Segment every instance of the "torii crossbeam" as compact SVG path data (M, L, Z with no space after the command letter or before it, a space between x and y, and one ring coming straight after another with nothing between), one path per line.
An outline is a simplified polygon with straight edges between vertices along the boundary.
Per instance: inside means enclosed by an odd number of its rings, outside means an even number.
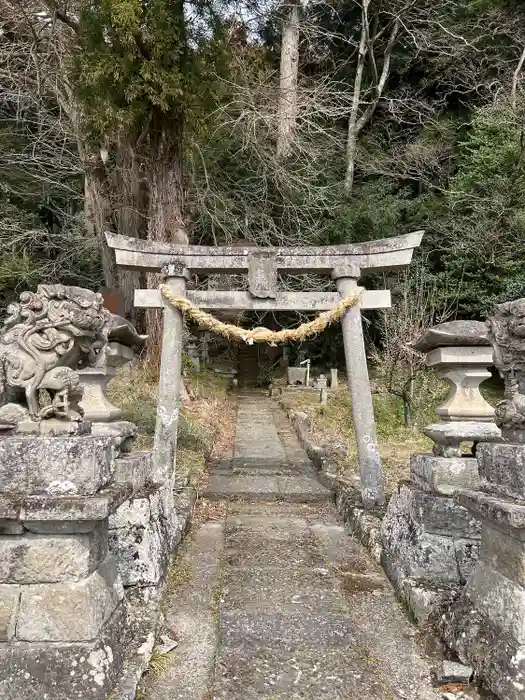
M164 271L166 283L175 295L188 297L193 303L206 310L224 310L323 311L331 308L344 297L352 295L362 272L384 271L405 268L411 261L414 249L420 245L424 232L419 231L395 237L358 244L334 246L261 248L257 247L212 247L153 242L107 233L108 246L115 250L116 261L121 267L151 271ZM390 294L389 290L365 290L358 305L348 309L341 321L343 333L348 384L352 397L352 410L357 446L362 498L365 506L370 507L384 502L384 489L365 351L361 317L361 310L390 308ZM172 479L175 465L180 388L183 314L164 300L158 290L148 289L135 291L135 305L141 308L164 308L164 324L157 418L153 459L154 479L164 481ZM303 273L330 274L336 282L338 292L282 292L278 290L278 270L287 273ZM248 291L203 291L185 290L189 274L248 274Z

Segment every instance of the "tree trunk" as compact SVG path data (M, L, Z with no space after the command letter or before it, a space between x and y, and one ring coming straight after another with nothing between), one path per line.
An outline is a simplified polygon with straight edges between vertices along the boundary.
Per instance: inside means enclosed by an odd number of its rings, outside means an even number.
M102 164L93 168L86 164L84 181L85 197L84 209L86 226L89 234L98 241L105 285L110 288L114 288L117 282L118 274L112 251L107 246L104 233L108 229L111 212L107 189L107 178Z
M175 243L188 243L188 237L185 226L184 215L183 154L183 114L170 116L158 113L152 119L151 144L151 158L149 182L149 206L148 239L155 241L169 241ZM147 312L146 318L147 332L149 336L146 359L147 363L154 368L159 368L162 339L162 317L160 311L152 309ZM148 273L148 287L157 288L160 281L158 274Z
M355 72L351 112L349 117L347 137L346 162L346 170L344 188L347 195L351 194L353 189L355 169L355 161L357 150L357 143L359 132L358 118L361 99L361 94L366 54L368 50L366 40L368 32L368 24L367 9L369 0L363 0L361 33L358 51L356 73Z
M288 19L283 28L281 52L280 77L278 115L277 157L286 157L291 151L295 134L298 110L298 96L297 92L298 86L299 44L299 0L293 0Z
M136 238L144 238L147 227L146 210L147 200L144 174L141 170L141 162L134 146L121 139L117 148L115 180L115 217L117 230L120 234ZM119 287L124 297L124 306L127 318L136 325L138 320L137 311L134 305L134 290L140 287L140 272L118 268Z

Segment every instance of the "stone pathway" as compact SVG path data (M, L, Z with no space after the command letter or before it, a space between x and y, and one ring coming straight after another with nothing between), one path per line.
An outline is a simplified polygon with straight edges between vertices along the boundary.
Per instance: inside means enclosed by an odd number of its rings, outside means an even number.
M229 500L200 506L215 515L215 519L197 522L172 568L166 616L167 630L179 639L179 645L170 658L157 659L143 689L143 700L437 700L442 694L430 684L430 661L422 657L415 640L415 632L403 614L381 569L372 561L363 547L347 534L281 411L263 396L252 395L240 398L236 439L233 457L215 466L205 498Z

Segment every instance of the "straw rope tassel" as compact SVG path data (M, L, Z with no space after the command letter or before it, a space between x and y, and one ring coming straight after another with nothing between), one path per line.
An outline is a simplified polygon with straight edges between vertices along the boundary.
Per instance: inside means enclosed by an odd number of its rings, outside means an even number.
M347 310L357 304L364 290L358 286L352 295L343 299L332 309L321 313L313 320L303 324L296 328L273 331L264 327L260 327L250 330L245 329L235 325L221 322L212 315L203 311L192 303L189 299L173 294L167 285L160 285L160 292L170 303L188 316L200 327L219 334L230 340L249 344L258 343L278 343L294 341L302 341L311 336L324 331L327 326L339 320Z

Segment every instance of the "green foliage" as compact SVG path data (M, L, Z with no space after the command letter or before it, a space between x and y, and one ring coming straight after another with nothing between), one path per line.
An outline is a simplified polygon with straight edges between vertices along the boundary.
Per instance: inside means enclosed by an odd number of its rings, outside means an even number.
M99 288L102 284L98 246L94 241L86 237L82 221L77 217L65 217L60 223L50 227L33 211L29 207L30 202L26 202L26 206L12 204L6 196L0 196L0 305L4 308L25 289L34 289L40 283L60 283Z
M148 121L156 114L165 115L168 125L184 119L188 125L195 125L201 115L203 104L213 90L213 72L218 70L224 51L224 46L218 16L211 10L189 27L185 12L185 0L154 0L144 3L139 0L103 0L99 3L84 2L79 23L78 50L71 67L71 76L88 120L88 128L93 138L102 139L118 127L132 128L137 133L149 128ZM203 36L197 29L200 21L208 26Z
M342 198L339 207L335 209L332 222L327 228L326 237L326 243L340 243L359 242L398 235L406 230L414 230L414 218L413 213L421 204L410 197L410 193L407 188L399 188L394 184L385 179L375 179L358 183L350 198Z
M442 270L436 269L439 275L445 270L462 280L459 309L464 315L481 316L489 313L494 303L522 295L525 291L525 281L521 261L525 254L525 174L523 158L523 112L505 103L475 110L468 132L458 145L458 168L446 197L447 212L436 228L443 240L435 259ZM434 236L431 242L439 244Z
M523 81L518 81L518 105L515 111L508 102L511 81L525 40L525 6L516 0L470 0L464 4L422 0L407 19L394 50L384 97L360 138L354 188L350 197L343 193L347 123L355 73L361 11L353 0L314 1L304 4L300 56L300 110L293 151L285 161L275 155L275 120L282 12L263 3L249 27L242 24L232 3L221 0L81 0L67 27L57 24L68 41L48 56L62 55L83 117L80 133L82 150L97 155L101 142L110 146L109 179L121 177L110 147L122 139L141 162L140 214L147 228L151 166L156 157L186 159L187 220L193 243L221 244L248 238L260 244L339 244L387 237L423 227L426 231L421 256L426 274L438 288L441 307L453 304L461 316L480 318L487 314L494 302L525 295L525 275L520 261L525 257L525 181L523 169ZM75 134L52 91L43 99L34 88L34 101L17 99L17 90L5 91L0 113L0 300L4 305L20 290L45 281L64 281L94 288L102 283L99 255L82 222L82 171ZM384 29L377 51L379 72L392 16L407 4L380 0L370 7L374 22ZM336 360L340 335L334 332L314 342L309 355ZM363 108L371 96L372 68L367 62L363 86ZM377 338L377 321L371 316L369 337ZM151 415L137 418L151 429ZM120 212L128 202L110 202ZM52 77L64 77L53 63ZM23 88L27 75L22 71L18 79Z

